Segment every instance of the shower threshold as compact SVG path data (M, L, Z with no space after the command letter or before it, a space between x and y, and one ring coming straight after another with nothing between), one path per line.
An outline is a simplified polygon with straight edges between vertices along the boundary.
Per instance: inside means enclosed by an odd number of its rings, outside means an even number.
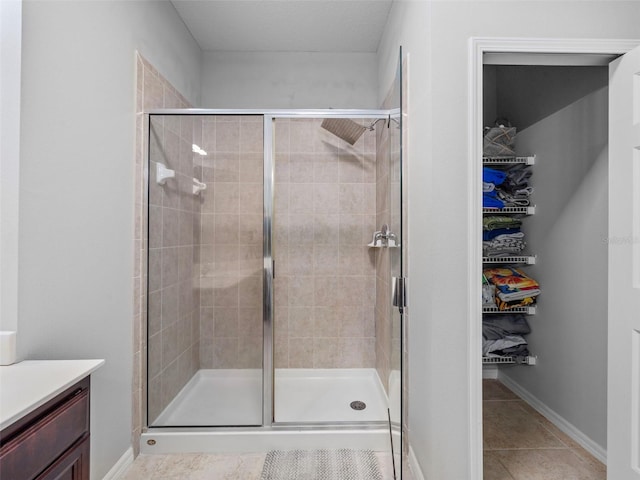
M386 451L389 447L387 398L375 369L275 369L275 423L270 427L262 427L262 371L258 369L238 369L234 370L199 370L161 414L150 429L142 434L141 449L142 453L199 452L258 452L278 448L350 448L354 445L378 451ZM357 411L351 405L361 402L365 407Z

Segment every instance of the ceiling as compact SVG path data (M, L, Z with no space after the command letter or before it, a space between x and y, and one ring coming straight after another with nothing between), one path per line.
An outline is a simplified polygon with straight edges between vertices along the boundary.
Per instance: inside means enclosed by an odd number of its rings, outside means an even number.
M386 23L393 0L171 0L176 9L202 50L211 51L267 51L290 52L376 52Z

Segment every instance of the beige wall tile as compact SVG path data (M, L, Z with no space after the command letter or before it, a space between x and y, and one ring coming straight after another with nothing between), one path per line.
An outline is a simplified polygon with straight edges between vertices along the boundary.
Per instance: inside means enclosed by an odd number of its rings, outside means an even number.
M313 184L313 210L315 213L336 214L341 212L340 199L340 186L336 184L326 184Z
M239 221L238 242L242 245L257 245L262 249L263 239L263 218L262 213L257 214L243 214L239 215Z
M213 342L213 364L215 368L237 368L238 364L238 341L237 337L214 337Z
M362 183L364 179L364 163L361 155L351 153L349 154L343 154L339 155L339 183Z
M336 156L331 154L317 154L314 156L313 167L313 181L316 183L338 183L340 179L340 161L336 159Z
M339 255L337 255L337 249L335 245L315 245L312 250L313 256L313 270L315 275L334 275L338 274L341 267ZM308 256L310 252L308 251L304 253ZM289 247L292 249L295 247Z
M238 307L214 307L214 322L213 337L238 337Z
M238 183L220 183L215 185L213 190L214 196L214 212L218 214L239 214L239 187Z
M288 335L292 337L309 337L314 335L314 307L290 307L288 313L289 313L288 330Z
M313 239L313 243L317 245L320 244L335 245L341 242L339 231L341 216L340 214L314 214L312 218L313 220L314 235Z
M238 306L238 278L235 276L218 276L213 278L214 302L214 306Z
M254 336L240 337L238 345L238 364L236 368L261 368L263 363L263 346L262 335L258 335Z
M314 306L314 276L296 276L289 279L289 306Z
M254 119L241 120L240 125L240 151L244 153L262 153L264 148L263 141L263 135L264 129L261 117L256 116L254 121Z
M311 275L313 271L314 265L313 248L306 245L290 245L288 248L288 268L286 271L291 275Z
M263 210L263 189L261 183L241 183L239 189L239 212L242 214L260 214Z
M216 214L214 217L214 244L219 245L237 245L239 238L239 216L236 214Z
M238 250L239 254L238 269L240 275L245 276L256 276L262 274L263 266L263 252L262 245L255 244L251 245L239 245Z
M236 276L238 274L239 260L239 245L231 243L232 244L227 243L225 244L217 244L213 247L214 253L214 266L211 273L213 276L222 277Z
M241 307L260 307L263 303L263 297L262 276L251 276L249 277L243 277L240 279L238 305Z
M240 123L231 119L225 119L219 115L216 119L216 152L240 152Z
M289 368L314 368L314 338L301 338L289 337L288 347L289 351Z
M239 162L239 181L249 183L258 183L262 184L264 175L263 166L263 152L259 153L243 153Z
M263 313L261 307L238 307L238 334L240 337L251 336L261 336L263 327Z
M289 368L289 337L280 333L279 335L277 330L275 331L274 352L274 360L275 368Z
M306 214L310 214L314 212L314 184L308 183L310 184L289 184L289 200L288 211L291 213Z
M296 153L291 156L289 162L289 167L290 183L314 183L314 162L317 155L310 153Z

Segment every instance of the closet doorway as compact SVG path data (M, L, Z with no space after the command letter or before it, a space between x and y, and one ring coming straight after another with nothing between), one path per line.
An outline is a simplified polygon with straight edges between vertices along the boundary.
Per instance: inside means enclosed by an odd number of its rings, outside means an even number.
M475 173L472 235L472 278L483 278L483 286L471 290L470 332L473 358L478 358L472 425L481 426L473 433L478 455L476 478L515 478L526 472L561 478L640 478L638 432L640 428L639 322L631 313L640 306L638 229L640 178L637 149L640 144L640 94L633 91L640 88L640 50L631 51L639 42L606 42L521 41L480 39L472 41L472 144L470 148L470 171ZM482 127L493 126L497 123L517 128L513 152L483 152Z

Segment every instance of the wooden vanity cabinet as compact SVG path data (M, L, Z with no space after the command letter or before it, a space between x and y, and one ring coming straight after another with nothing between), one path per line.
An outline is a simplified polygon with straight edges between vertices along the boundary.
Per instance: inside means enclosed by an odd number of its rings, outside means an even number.
M86 377L51 400L6 428L0 432L0 479L5 480L89 480L89 408L90 378Z

